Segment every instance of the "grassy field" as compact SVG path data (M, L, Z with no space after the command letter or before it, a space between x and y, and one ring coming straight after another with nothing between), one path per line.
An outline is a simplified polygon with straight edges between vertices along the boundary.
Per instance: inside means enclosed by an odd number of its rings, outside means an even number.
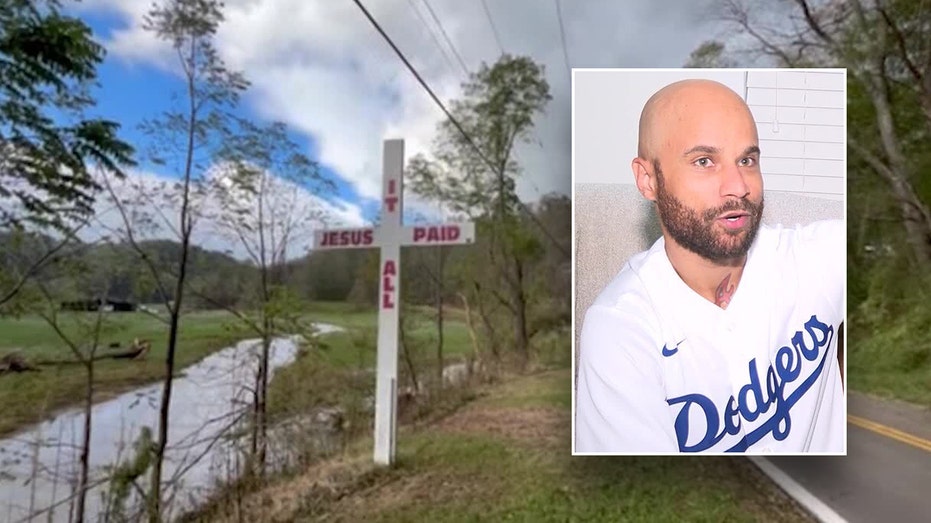
M307 314L308 320L341 326L347 331L325 335L324 348L319 357L304 358L277 375L283 384L273 383L272 397L282 397L281 406L292 403L295 382L309 392L321 384L307 380L308 375L317 375L330 368L370 367L374 364L376 316L375 308L361 309L345 303L313 303ZM84 394L85 370L80 364L44 365L41 372L0 375L0 435L6 435L25 425L37 422L59 409L80 404ZM108 314L101 332L101 354L111 342L119 342L124 349L136 338L152 340L152 349L143 361L103 360L96 362L95 395L99 401L123 391L161 379L164 374L164 358L167 342L167 325L146 313ZM191 312L183 316L176 365L179 370L240 339L255 335L243 331L239 322L230 313L215 311ZM74 359L67 347L43 319L31 316L18 319L0 318L0 356L16 349L30 361ZM68 313L61 316L61 324L67 335L77 340L90 341L89 330L96 318L96 313ZM418 359L428 358L426 347L436 329L420 312L415 318L413 334ZM456 312L451 310L451 318L444 329L448 347L466 347L468 334L463 322L455 320Z
M357 401L373 393L376 379L370 372L376 364L377 318L375 311L348 311L344 305L325 304L313 313L316 321L343 326L347 330L321 335L321 351L298 358L293 364L276 371L269 393L269 409L272 417L284 417L296 413L303 413L314 406L343 404L350 399L349 394ZM437 365L436 344L436 326L428 309L412 310L406 347L399 346L399 351L408 350L421 383L436 374ZM463 359L470 354L472 349L467 327L460 311L450 309L444 322L444 363ZM401 377L407 376L408 370L402 351L398 364Z
M367 310L340 303L315 303L311 316L315 322L334 324L343 327L347 331L323 336L323 359L330 364L340 367L372 367L375 362L375 348L377 341L377 312L373 309ZM420 361L435 358L436 327L432 317L434 313L430 308L416 308L411 310L412 317L409 321L410 349L413 357ZM454 356L460 356L467 351L472 351L463 313L456 309L444 309L444 349Z
M4 407L0 412L0 435L9 433L24 425L39 421L58 409L79 404L83 398L86 376L84 366L72 364L43 365L40 372L3 375L0 379L0 402ZM124 349L136 338L152 340L152 349L144 360L134 361L106 359L95 363L95 395L102 400L116 393L160 379L164 374L164 358L167 342L167 325L160 320L144 313L109 314L101 333L99 354L108 351L107 346L112 342L118 342ZM43 360L64 361L73 359L71 352L54 331L39 317L25 317L20 319L0 318L0 355L17 350L30 361ZM177 354L177 368L182 368L229 344L236 336L227 329L234 317L226 313L214 312L198 312L183 316ZM93 339L85 331L96 318L96 313L70 313L61 317L62 329L77 342L88 343Z
M448 416L400 429L398 445L398 463L393 469L375 468L371 463L371 438L359 440L345 454L247 495L239 505L245 513L232 515L232 504L225 503L215 513L200 516L205 521L355 521L808 521L812 520L744 458L713 457L700 459L633 457L571 457L570 452L570 370L559 369L513 379L481 390L478 398Z

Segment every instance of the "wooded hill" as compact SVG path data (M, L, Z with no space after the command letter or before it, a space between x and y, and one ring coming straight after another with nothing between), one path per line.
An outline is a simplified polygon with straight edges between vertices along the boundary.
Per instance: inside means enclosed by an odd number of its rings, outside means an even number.
M152 281L150 271L142 264L138 253L125 243L90 243L74 241L57 252L51 262L46 264L36 277L54 291L54 296L61 301L98 299L101 289L108 289L106 298L139 304L163 303L163 297ZM347 301L363 304L376 304L379 253L377 249L348 250L312 252L274 269L276 279L297 298L304 300ZM568 324L568 301L571 294L569 249L571 201L565 195L547 195L532 209L534 224L528 214L523 225L536 239L536 248L528 271L539 298L560 310L556 313ZM481 265L484 223L479 220L476 245L402 250L402 290L405 302L411 304L434 305L437 297L436 275L439 258L444 262L442 295L444 302L461 306L460 293L468 293L466 272ZM250 262L239 260L229 254L192 246L188 270L191 288L197 291L187 303L192 308L249 307L259 270ZM10 280L22 274L53 248L56 242L50 236L1 233L0 238L0 273ZM158 269L167 273L176 273L181 246L178 242L169 240L147 240L139 244ZM76 272L82 273L81 279L72 277Z

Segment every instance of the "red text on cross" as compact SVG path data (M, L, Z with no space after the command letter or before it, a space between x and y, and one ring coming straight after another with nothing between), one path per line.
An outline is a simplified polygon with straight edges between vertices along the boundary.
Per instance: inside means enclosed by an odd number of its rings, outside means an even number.
M382 301L381 305L383 309L393 309L395 305L395 287L394 282L397 275L397 271L395 261L390 259L385 261L382 273L382 284L381 288L382 292Z
M365 230L359 230L327 231L323 233L320 245L325 247L340 246L368 246L373 244L373 229L367 229Z
M413 232L413 242L416 244L424 243L447 242L451 242L459 239L461 232L459 225L438 225L436 226L415 226Z

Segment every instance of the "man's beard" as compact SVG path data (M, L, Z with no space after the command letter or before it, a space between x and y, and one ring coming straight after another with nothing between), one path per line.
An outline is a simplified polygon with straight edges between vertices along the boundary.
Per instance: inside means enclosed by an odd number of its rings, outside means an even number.
M700 213L686 206L674 196L666 192L662 179L662 173L657 169L657 201L659 217L667 232L678 244L712 262L721 263L740 258L747 254L760 227L763 210L763 199L757 204L745 198L729 201L723 205ZM733 211L742 211L748 213L748 223L746 227L731 231L715 225L720 215Z

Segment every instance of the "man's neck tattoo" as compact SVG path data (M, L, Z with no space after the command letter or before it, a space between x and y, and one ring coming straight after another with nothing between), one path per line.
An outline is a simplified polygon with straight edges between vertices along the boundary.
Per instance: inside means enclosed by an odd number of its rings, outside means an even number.
M726 309L735 290L735 285L730 284L731 274L728 274L722 281L717 288L715 294L715 304L724 309Z

